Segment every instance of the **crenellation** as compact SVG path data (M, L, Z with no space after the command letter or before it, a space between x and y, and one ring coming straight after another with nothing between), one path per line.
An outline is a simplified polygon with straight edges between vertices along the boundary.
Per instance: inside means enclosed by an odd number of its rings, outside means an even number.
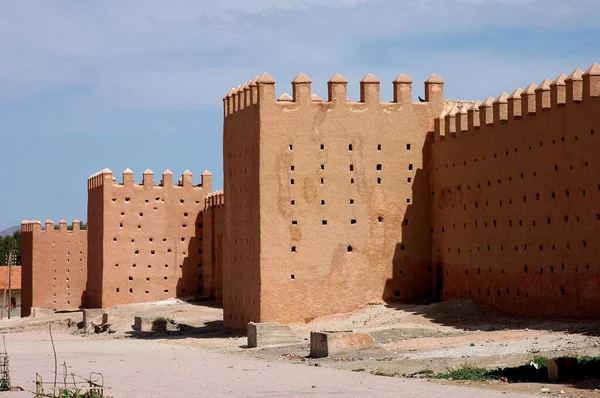
M328 98L326 102L317 95L312 93L312 80L302 72L292 80L292 96L285 91L278 98L276 92L275 81L266 71L262 76L232 90L223 98L226 117L244 109L243 102L248 106L255 103L253 91L255 86L258 99L256 103L266 104L271 103L278 104L287 110L296 110L299 105L312 105L320 109L334 107L341 104L348 105L355 111L362 111L367 104L376 104L391 110L397 105L433 106L441 111L444 103L443 96L443 81L438 75L432 75L425 83L425 88L431 95L433 102L428 101L416 103L412 101L412 79L405 74L399 75L393 82L393 98L391 102L381 101L380 94L380 80L370 72L360 82L360 97L358 101L350 101L347 96L347 79L339 74L335 74L328 82ZM243 95L250 95L252 100L239 99ZM289 103L295 103L294 107Z
M246 101L246 97L248 81L240 87L239 92L239 109L242 110L246 108L247 106Z
M206 170L201 174L201 182L200 186L203 190L205 192L211 192L212 188L212 174L210 171Z
M175 183L173 181L173 173L168 169L163 172L160 183L155 185L154 178L154 174L152 170L148 169L143 172L141 184L135 184L135 179L134 172L128 168L123 173L122 182L118 184L111 173L101 172L91 176L88 182L88 189L96 188L105 185L125 186L127 187L142 186L148 188L175 188L182 187L195 189L206 190L206 184L212 185L212 174L206 170L201 177L201 180L199 184L194 185L193 180L193 175L188 169L183 173L181 178ZM105 184L108 180L112 184Z
M291 81L293 92L293 101L300 104L308 104L312 103L311 96L311 86L312 80L302 72Z
M328 102L335 104L344 104L348 102L347 93L347 87L348 81L342 74L336 73L328 82Z
M522 97L521 97L523 90L519 87L509 96L508 101L508 112L510 120L515 120L520 118L522 114Z
M225 98L226 98L227 110L227 115L232 115L234 112L235 111L234 106L234 98L233 96L235 92L235 88L232 88L228 93Z
M445 124L446 116L450 110L444 109L440 115L434 120L434 129L435 135L434 140L440 142L445 140L446 136L446 128Z
M112 182L113 178L113 172L109 169L106 168L92 175L88 179L88 189L96 188L103 185L108 181Z
M250 101L252 105L253 105L258 103L258 85L259 77L257 76L251 80L249 84L250 92Z
M536 103L536 91L537 85L533 83L530 83L521 94L522 102L522 116L526 116L530 115L535 114L537 110Z
M360 85L360 102L368 104L380 104L380 80L373 74L369 73L361 80Z
M412 96L412 87L413 81L407 74L401 73L393 82L393 102L401 104L412 104L413 101Z
M154 174L150 169L146 169L143 174L143 176L142 185L145 187L150 187L154 186L154 182L153 177Z
M456 130L457 134L466 132L469 130L468 115L468 111L471 105L467 104L463 104L463 105L460 109L456 117Z
M468 110L468 116L469 132L473 132L478 129L479 129L481 125L480 114L481 101L476 101Z
M488 126L494 124L494 115L493 108L494 98L490 96L479 106L480 126Z
M566 85L567 103L577 102L581 102L583 99L583 71L579 68L578 68L570 74L565 80Z
M562 73L550 84L551 94L551 108L556 108L557 106L566 105L566 85L565 80L568 76Z
M594 63L582 76L583 80L583 90L586 98L593 98L600 97L600 66L598 63Z
M494 100L493 105L493 118L495 122L504 123L508 121L509 112L508 109L508 93L504 92Z
M458 107L454 106L446 113L444 125L445 129L445 137L456 138L457 133L456 118L459 111Z
M444 81L438 74L432 74L425 82L425 101L436 104L438 106L443 106L444 98Z
M275 102L276 95L275 86L275 81L269 74L265 72L259 78L257 83L258 93L258 104L271 103Z
M131 186L135 185L134 177L134 173L131 169L127 168L122 174L122 185L127 186Z
M37 220L23 220L21 224L21 231L24 232L29 232L40 231L42 230L41 226L41 222Z
M252 101L251 86L250 88L251 81L248 81L244 86L244 99L245 101L244 108L247 108L251 106L252 105Z
M536 106L536 112L539 113L543 112L545 110L551 109L552 105L551 98L551 87L552 81L546 77L535 90Z
M563 72L553 81L546 78L538 85L531 83L523 90L519 87L509 96L504 92L497 98L489 97L482 103L478 101L467 110L468 131L472 132L482 127L489 127L498 123L502 124L521 119L523 115L532 117L545 111L553 111L558 110L560 106L575 102L580 102L584 100L584 91L591 93L585 98L591 98L592 88L595 75L600 79L600 65L596 63L589 68L587 76L581 69L577 69L567 77ZM447 111L444 115L445 120L435 121L434 132L438 133L438 127L441 127L441 141L444 134L453 129L460 132L461 118L452 119L455 128L448 126L447 121L449 116ZM584 89L584 81L587 77L590 83L586 83Z
M172 186L173 184L173 173L168 169L164 171L162 175L161 185L164 186Z

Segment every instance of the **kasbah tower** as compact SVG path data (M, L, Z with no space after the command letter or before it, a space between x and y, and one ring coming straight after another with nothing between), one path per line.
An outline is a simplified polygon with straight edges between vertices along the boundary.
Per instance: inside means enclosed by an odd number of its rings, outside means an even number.
M380 101L380 81L370 73L360 83L360 102L350 102L347 97L347 80L338 73L328 83L329 98L326 102L311 93L311 80L302 73L292 81L293 97L286 94L277 99L274 80L266 73L228 94L224 99L224 190L228 193L225 226L225 237L223 302L226 327L243 328L250 321L304 322L319 317L353 310L365 303L389 299L411 300L425 296L430 292L432 276L431 267L430 197L427 176L423 172L435 119L444 109L443 80L435 74L425 82L425 103L412 103L412 79L402 74L394 82L394 102L385 104Z
M600 142L600 65L595 64L585 72L577 68L570 76L563 75L479 102L444 100L442 79L434 74L425 83L425 101L413 103L412 79L402 74L393 83L393 102L380 102L380 81L369 73L360 83L360 102L347 99L347 79L337 74L328 83L327 102L311 93L311 80L302 73L292 81L292 95L276 95L274 79L266 74L228 92L224 100L224 189L227 194L223 254L223 301L225 326L243 330L248 322L307 322L317 317L351 311L366 303L396 300L409 302L430 296L436 299L469 298L517 315L553 317L600 317L600 264L597 259L600 248L600 161L596 160Z

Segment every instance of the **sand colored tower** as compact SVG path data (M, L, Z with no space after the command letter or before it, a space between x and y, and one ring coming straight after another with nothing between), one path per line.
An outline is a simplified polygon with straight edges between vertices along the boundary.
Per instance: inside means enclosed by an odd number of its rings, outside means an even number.
M71 229L67 228L67 221L60 220L57 230L53 221L47 219L42 230L41 221L23 221L21 225L22 255L22 316L29 316L33 307L44 307L56 310L70 310L82 308L86 305L87 255L87 231L81 229L81 223L77 220L73 221Z
M106 307L114 305L158 300L174 297L192 297L202 294L203 239L202 218L206 195L211 192L212 176L209 172L203 172L201 184L194 185L192 172L185 171L179 181L173 181L173 175L169 170L165 171L159 184L155 184L152 170L145 170L141 183L135 183L133 173L130 169L124 171L122 183L117 183L110 170L106 169L91 176L88 181L88 214L89 248L87 289L90 307Z
M360 83L360 101L353 102L347 98L347 80L337 73L328 83L328 99L323 100L312 93L310 78L301 73L292 82L292 95L276 95L274 79L266 73L229 92L224 99L224 187L227 194L223 278L225 324L235 328L244 328L248 321L299 322L326 315L353 310L362 304L390 299L411 300L427 295L431 289L430 205L429 180L422 167L428 160L428 133L434 130L434 118L443 111L443 79L435 74L425 82L425 102L412 102L412 80L403 73L393 83L393 102L380 101L380 79L369 73Z

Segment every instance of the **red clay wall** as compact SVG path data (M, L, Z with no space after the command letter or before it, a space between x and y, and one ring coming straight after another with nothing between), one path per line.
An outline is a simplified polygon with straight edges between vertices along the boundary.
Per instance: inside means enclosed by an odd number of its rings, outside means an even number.
M566 79L563 74L553 82L546 80L538 87L531 85L523 93L519 89L509 98L505 93L494 101L490 98L478 108L453 110L443 117L437 128L431 163L433 204L432 213L434 233L433 261L438 271L437 290L443 299L471 298L509 313L527 316L562 317L600 317L600 264L597 259L600 245L600 159L600 67L596 65L583 75L579 69Z
M163 175L160 185L154 185L152 172L148 170L144 173L142 184L135 184L132 171L126 170L123 174L123 183L117 185L110 170L104 170L89 178L88 225L91 232L88 289L95 294L90 302L93 307L106 307L123 304L161 300L173 297L187 297L200 295L202 286L202 264L203 252L201 211L204 206L204 197L211 189L212 175L208 172L203 172L201 185L193 185L193 176L188 170L174 186L172 173L167 170Z
M203 274L202 278L203 284L203 294L210 299L214 299L221 300L223 292L222 285L223 251L223 234L225 218L224 192L220 190L208 195L205 199L205 204L204 209L201 213L202 217L203 245Z
M380 103L378 79L369 74L361 83L361 102L349 102L346 96L346 80L338 74L329 83L329 101L325 102L311 95L311 80L301 74L293 82L293 98L287 95L276 100L274 80L267 74L229 93L225 100L225 189L227 193L226 253L231 253L224 277L226 282L234 279L238 284L225 284L225 295L242 301L224 307L226 325L243 328L248 321L296 322L355 309L363 304L390 299L411 300L429 294L432 276L427 272L430 261L429 180L423 172L423 159L427 157L427 132L433 130L433 119L443 108L443 81L435 75L426 83L427 103L412 103L412 80L403 74L394 83L394 103Z
M83 308L87 274L87 232L81 230L79 221L73 222L73 231L67 231L67 225L65 221L60 221L59 230L54 230L54 223L46 220L44 232L39 221L24 221L21 226L22 236L22 316L29 316L33 307L47 307L57 310L63 310Z
M258 173L259 156L258 93L257 78L249 84L245 84L234 97L232 90L224 100L224 109L225 113L223 147L224 171L224 190L227 194L226 203L223 255L223 298L224 322L226 326L238 329L245 329L248 322L260 320L260 242L259 184Z

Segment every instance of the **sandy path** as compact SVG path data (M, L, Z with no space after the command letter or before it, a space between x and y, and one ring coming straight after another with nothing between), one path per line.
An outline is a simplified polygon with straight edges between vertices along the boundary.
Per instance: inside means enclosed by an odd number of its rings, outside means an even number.
M85 376L92 370L103 373L107 385L111 387L107 394L116 398L139 397L273 397L322 396L357 397L396 397L403 396L431 398L440 397L496 397L523 396L477 388L443 385L426 381L385 377L320 367L296 366L279 361L248 360L200 349L161 343L156 341L129 339L88 339L58 332L54 336L60 364L65 360L72 371ZM41 373L45 381L52 381L53 358L51 345L47 333L24 332L7 334L7 344L10 357L13 383L33 391L35 372ZM28 395L14 394L19 397Z

